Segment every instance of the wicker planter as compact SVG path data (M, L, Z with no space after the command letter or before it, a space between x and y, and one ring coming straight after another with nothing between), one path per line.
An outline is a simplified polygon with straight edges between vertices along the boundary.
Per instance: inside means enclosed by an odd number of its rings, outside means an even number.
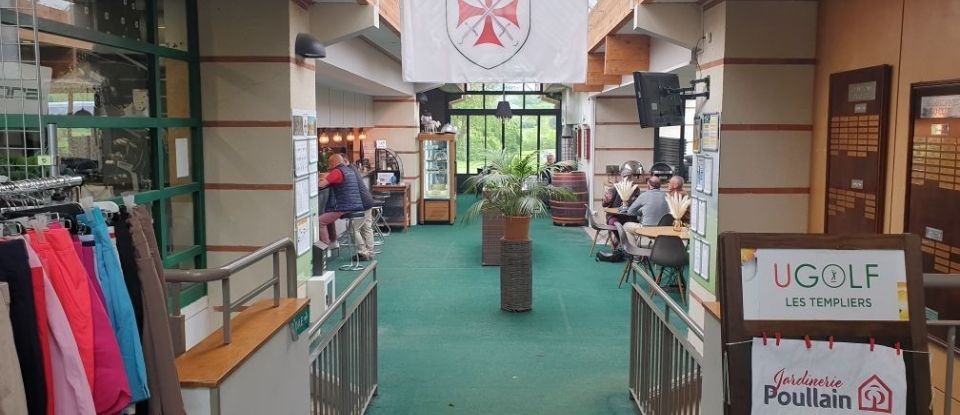
M501 309L510 312L524 312L532 309L532 241L513 241L503 240L502 244L500 277L501 293Z
M501 264L501 240L504 234L504 219L503 215L496 213L488 212L483 215L482 222L482 265L487 266L497 266Z

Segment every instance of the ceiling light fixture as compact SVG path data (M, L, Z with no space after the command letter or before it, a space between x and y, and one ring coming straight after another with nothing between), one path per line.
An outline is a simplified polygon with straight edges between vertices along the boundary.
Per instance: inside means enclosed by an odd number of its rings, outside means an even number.
M338 143L342 142L343 141L343 137L340 130L338 129L336 130L335 131L333 137L333 142Z
M325 145L325 144L329 144L330 140L330 137L326 130L321 130L321 133L319 137L319 143Z

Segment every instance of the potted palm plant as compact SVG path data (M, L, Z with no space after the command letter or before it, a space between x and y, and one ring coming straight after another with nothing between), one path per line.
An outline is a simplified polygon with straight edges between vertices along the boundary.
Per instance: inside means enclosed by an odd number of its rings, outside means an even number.
M568 189L554 186L540 179L558 167L538 163L538 154L534 152L523 156L504 152L498 152L491 156L484 173L469 178L466 182L467 192L482 196L467 212L464 220L473 221L490 212L502 214L504 218L504 241L529 241L529 230L532 216L546 216L548 209L546 200L571 200L575 195Z

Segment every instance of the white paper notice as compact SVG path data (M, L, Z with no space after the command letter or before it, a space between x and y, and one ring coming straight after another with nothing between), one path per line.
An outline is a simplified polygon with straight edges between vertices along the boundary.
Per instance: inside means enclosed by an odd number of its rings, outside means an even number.
M306 178L299 180L295 183L296 211L296 215L301 216L310 212L310 180Z
M317 141L312 139L308 141L309 162L313 164L318 163L319 159L319 145Z
M693 254L693 263L692 270L695 274L700 275L700 266L702 259L700 255L700 250L699 252L701 241L693 238L692 243L691 251Z
M909 315L904 251L895 250L745 249L741 251L741 276L743 283L744 320L820 320L843 321L908 321Z
M310 191L309 193L311 197L315 197L319 195L318 177L318 173L312 173L309 178L309 183Z
M709 244L705 242L701 242L700 249L700 271L699 273L702 278L709 280L710 276L710 270L711 248Z
M703 182L703 193L708 194L708 195L713 193L713 183L714 163L713 159L709 157L704 157Z
M309 164L309 141L313 140L299 140L294 142L295 172L295 177L301 177L307 175L310 171Z
M190 159L189 138L176 138L175 141L176 167L176 178L185 178L190 176Z
M311 231L311 216L306 216L296 220L296 231L297 251L298 255L303 255L309 252L312 244Z
M698 211L697 228L696 232L701 235L706 235L707 223L707 214L708 204L706 200L699 200L698 202L699 206Z
M903 355L893 348L877 345L872 347L868 344L814 341L809 348L803 340L783 339L777 344L771 339L764 345L764 339L754 338L752 343L751 364L752 380L751 389L752 415L796 415L819 414L829 415L866 414L882 414L905 415L907 405L907 382Z

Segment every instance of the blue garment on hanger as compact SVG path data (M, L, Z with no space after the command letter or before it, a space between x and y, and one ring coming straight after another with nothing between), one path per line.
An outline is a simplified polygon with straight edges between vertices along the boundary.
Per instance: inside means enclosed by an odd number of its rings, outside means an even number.
M132 303L125 283L116 249L111 240L102 211L98 208L94 208L88 213L76 217L78 221L90 228L95 241L95 252L97 276L104 295L107 312L120 347L129 384L133 403L150 399L150 392L148 387L143 352Z

